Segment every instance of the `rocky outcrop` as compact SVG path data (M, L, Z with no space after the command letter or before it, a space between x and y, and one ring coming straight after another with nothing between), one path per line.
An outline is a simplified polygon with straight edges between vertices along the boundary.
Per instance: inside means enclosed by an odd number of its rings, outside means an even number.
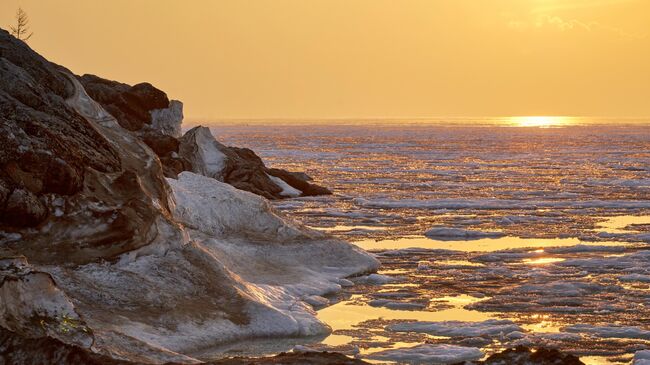
M302 298L341 291L341 278L378 269L378 261L355 246L304 227L276 213L267 200L212 178L184 171L175 179L163 177L163 157L179 158L180 143L175 137L151 127L142 111L159 110L166 98L146 84L135 87L97 82L95 95L124 114L112 111L129 122L120 121L89 95L79 79L66 69L48 62L20 41L0 29L0 219L0 360L32 363L112 363L105 358L150 364L200 362L191 356L198 348L258 337L324 336L330 331ZM133 132L124 128L122 124L135 128L140 121L144 127ZM110 90L121 89L118 97Z
M142 83L132 86L114 81L104 79L94 75L87 74L77 78L91 98L101 104L102 107L116 119L120 126L132 132L149 146L156 154L162 163L164 176L175 177L178 173L192 169L190 163L178 156L178 138L181 134L181 125L183 118L183 104L179 101L174 100L170 101L165 93L148 83Z
M101 104L109 113L115 117L121 126L133 132L157 154L163 166L163 171L166 177L175 177L183 171L190 171L222 181L244 190L272 199L302 196L327 195L332 193L328 189L309 182L309 178L305 174L267 168L261 159L250 149L225 146L217 141L207 127L195 127L181 137L181 125L183 117L182 103L174 100L169 101L166 94L146 82L132 86L91 75L82 75L79 79L90 96Z
M228 147L218 142L207 127L198 126L191 129L180 139L180 155L191 163L193 172L225 182L242 190L252 192L270 199L278 199L293 196L306 196L331 194L330 190L307 181L309 177L302 173L295 173L284 170L267 168L261 158L251 150L246 148Z
M164 109L169 107L169 99L165 93L148 83L142 83L132 86L114 81L108 80L92 75L86 74L79 78L86 91L93 99L101 104L110 114L114 116L122 127L131 131L136 131L140 130L147 124L151 124L152 120L151 110L160 109Z

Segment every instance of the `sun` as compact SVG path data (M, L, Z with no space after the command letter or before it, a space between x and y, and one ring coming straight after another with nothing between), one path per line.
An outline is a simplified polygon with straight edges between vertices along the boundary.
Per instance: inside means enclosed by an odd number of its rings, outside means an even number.
M569 117L561 116L517 116L508 118L508 122L513 126L520 127L531 127L548 128L564 126L573 124L573 118Z

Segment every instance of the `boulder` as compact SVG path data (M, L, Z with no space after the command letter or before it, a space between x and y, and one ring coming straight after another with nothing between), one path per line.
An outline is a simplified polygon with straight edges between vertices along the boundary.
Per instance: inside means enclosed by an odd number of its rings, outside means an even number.
M243 190L263 196L269 199L279 199L294 196L305 196L331 194L329 190L320 186L307 182L308 176L303 173L295 173L279 169L270 169L266 167L262 159L253 151L247 148L229 147L218 142L207 127L197 126L188 131L180 140L180 146L179 150L180 156L186 159L191 163L193 172L225 182Z
M171 105L165 93L148 83L142 83L132 86L114 81L104 79L94 75L87 74L77 78L82 84L88 95L99 103L105 108L107 112L117 119L118 123L124 128L131 131L137 131L143 128L144 126L152 123L152 119L151 110L166 109Z

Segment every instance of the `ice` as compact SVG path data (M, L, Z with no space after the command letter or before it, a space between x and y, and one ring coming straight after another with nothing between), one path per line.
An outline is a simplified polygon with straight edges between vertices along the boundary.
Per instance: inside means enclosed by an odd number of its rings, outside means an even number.
M395 277L379 274L370 274L370 275L354 278L354 282L358 283L374 285L381 285L396 282L401 280Z
M576 324L576 325L565 327L564 330L569 332L584 333L593 335L598 337L605 338L637 339L650 340L650 330L646 330L639 327L627 326L600 326L585 324Z
M650 275L642 274L629 274L627 275L622 275L617 278L621 281L630 282L639 282L650 283Z
M438 227L434 227L425 232L425 236L442 240L453 240L464 239L468 240L484 238L495 238L504 236L504 234L500 232L491 232L477 231L465 229L458 228Z
M302 193L303 192L291 186L283 180L281 178L273 176L267 174L267 175L276 185L282 189L280 193L280 195L288 197L297 197L301 195Z
M286 221L276 214L268 201L260 198L255 198L254 194L241 191L229 185L204 176L188 172L179 173L178 179L167 179L173 190L176 203L174 214L177 220L189 227L211 235L219 236L238 235L260 239L287 240L305 239L309 237L326 237L319 232L302 230L300 226L292 222Z
M411 322L389 325L387 329L391 331L400 332L418 332L425 333L437 336L460 337L495 336L499 336L516 331L520 331L524 330L520 326L509 320L487 320L482 322L445 321L441 322Z
M302 298L302 300L314 307L323 307L329 304L330 302L328 299L321 296L315 295L312 295Z
M637 351L634 355L633 361L632 365L650 365L650 350L640 350L642 351Z
M483 353L480 349L473 347L466 347L453 345L437 344L423 344L412 347L393 349L374 353L366 357L375 360L396 362L398 363L421 364L450 364L477 360L483 357Z
M385 299L377 299L369 302L368 304L375 307L383 307L396 310L421 310L426 308L426 304L422 303L412 302L403 302Z

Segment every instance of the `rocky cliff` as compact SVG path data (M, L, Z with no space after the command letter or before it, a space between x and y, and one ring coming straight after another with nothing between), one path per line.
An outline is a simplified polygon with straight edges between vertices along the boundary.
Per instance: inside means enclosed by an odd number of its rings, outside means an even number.
M308 176L283 170L267 168L261 159L250 149L225 146L217 141L207 127L195 127L182 136L183 104L179 101L169 100L166 94L148 83L142 83L132 86L91 75L77 77L92 98L102 105L105 110L115 117L120 126L134 133L157 154L161 161L165 176L175 178L181 171L190 171L223 181L240 189L260 195L270 199L277 199L289 197L332 194L329 190L310 182Z
M213 139L192 147L191 136L178 138L180 106L148 84L130 86L87 76L76 77L68 70L45 60L26 45L0 29L0 263L0 323L3 346L16 353L37 343L73 346L74 350L115 360L143 363L199 363L193 354L200 349L242 339L326 335L330 329L316 318L313 310L303 299L341 290L340 279L377 269L378 261L356 247L305 227L277 214L266 199L221 182L246 181L250 186L260 188L256 179L239 177L236 159L251 160L251 151L220 148ZM291 186L255 160L258 171L241 176L265 176L275 183L275 193L261 194L279 198ZM203 175L189 171L187 161L196 169L195 156L182 150L215 152L215 148L228 158L217 161L204 154ZM180 162L178 170L165 163L166 156ZM215 176L203 176L208 165ZM212 169L216 162L223 163L223 170Z

